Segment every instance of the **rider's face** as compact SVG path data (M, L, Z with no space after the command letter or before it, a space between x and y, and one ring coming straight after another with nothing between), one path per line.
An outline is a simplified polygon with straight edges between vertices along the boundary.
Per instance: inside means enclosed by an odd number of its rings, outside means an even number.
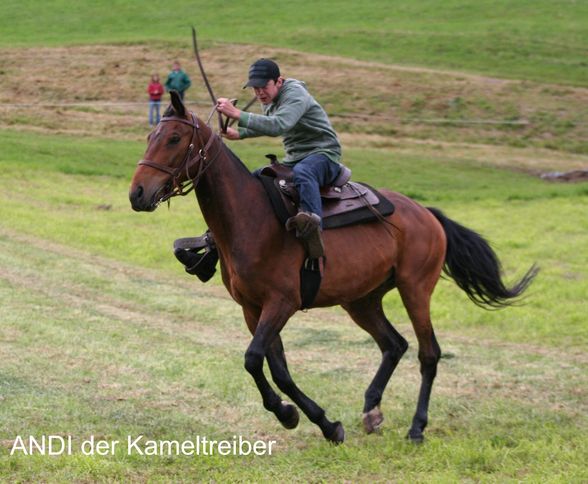
M283 79L279 78L277 81L269 80L265 86L260 88L256 87L254 89L255 94L259 101L263 104L268 104L272 102L276 98L283 83Z

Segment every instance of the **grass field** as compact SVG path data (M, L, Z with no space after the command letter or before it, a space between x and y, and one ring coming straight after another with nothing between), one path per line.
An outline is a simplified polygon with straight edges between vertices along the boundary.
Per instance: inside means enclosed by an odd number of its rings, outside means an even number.
M588 185L545 182L538 173L588 168L587 10L585 2L533 2L399 1L266 3L262 12L257 2L168 2L165 6L131 2L33 2L0 4L0 340L0 482L174 481L309 482L588 482L588 326ZM239 93L245 66L262 49L290 72L305 79L330 112L343 141L345 161L358 180L400 191L485 235L502 259L506 280L515 280L535 261L542 268L523 305L500 311L480 311L450 280L441 280L433 297L433 323L444 354L434 388L425 445L413 446L404 439L416 402L419 380L416 338L396 292L385 297L386 314L411 345L385 392L382 407L386 420L381 434L365 436L361 424L363 393L381 360L376 345L338 308L296 314L282 333L295 382L346 427L346 443L338 448L326 443L315 426L303 417L297 430L287 431L262 406L256 387L243 367L243 354L250 340L240 311L216 277L206 286L184 273L170 252L174 238L202 233L205 226L193 197L181 198L151 214L132 213L127 195L130 178L145 148L146 125L144 107L100 107L102 101L137 101L153 68L164 74L171 58L179 58L196 81L188 96L200 114L208 112L207 97L192 64L189 37L191 23L199 28L205 62L217 93ZM243 438L277 442L272 456L128 456L124 445L108 456L82 455L79 444L93 435L96 439L125 442L128 436L160 440ZM72 436L73 456L9 455L17 436ZM264 153L281 149L276 140L260 139L230 145L251 168L261 165ZM10 103L63 103L84 103L73 107L5 107Z
M588 193L584 185L551 185L523 174L435 157L427 159L393 155L389 150L349 151L349 162L360 179L391 186L439 207L495 241L510 279L536 260L543 267L526 306L488 313L474 307L452 283L442 280L434 299L433 315L440 342L449 359L444 359L433 398L429 440L421 450L403 441L414 404L418 382L414 335L396 294L387 297L387 310L412 347L388 390L383 409L388 418L384 435L367 437L361 433L359 416L363 391L380 358L374 344L339 311L313 311L296 317L283 333L296 380L346 426L348 443L340 450L323 443L315 428L305 420L298 431L288 433L262 409L255 388L241 365L248 338L239 311L220 286L205 286L183 274L168 250L175 237L198 232L204 227L192 199L181 200L150 215L130 212L125 189L143 144L94 139L82 141L58 136L37 136L33 142L23 133L3 132L0 185L3 195L0 216L2 323L0 342L5 357L1 368L3 448L0 467L3 477L22 479L145 479L155 477L198 479L257 480L288 475L295 480L348 479L371 480L538 479L548 474L555 480L581 480L587 477L582 462L586 454L586 290L587 222L584 216ZM40 435L53 433L72 435L77 443L93 434L110 441L143 434L152 439L184 439L200 435L223 440L235 435L278 440L276 456L262 458L151 458L125 455L122 451L111 457L68 456L49 458L7 455L16 434ZM236 145L245 160L252 156L262 145ZM425 178L411 168L418 162L422 172L436 172L435 180ZM27 183L13 183L24 170Z
M482 1L452 0L445 1L375 0L356 2L351 0L316 2L306 0L286 3L273 0L261 5L255 1L234 2L170 0L164 6L156 2L104 1L83 1L70 8L68 0L57 0L49 2L3 2L0 12L1 45L62 45L66 44L159 41L175 40L185 45L191 24L197 26L205 41L274 45L304 51L338 55L387 63L429 66L512 77L586 86L586 49L588 6L583 1L515 0Z

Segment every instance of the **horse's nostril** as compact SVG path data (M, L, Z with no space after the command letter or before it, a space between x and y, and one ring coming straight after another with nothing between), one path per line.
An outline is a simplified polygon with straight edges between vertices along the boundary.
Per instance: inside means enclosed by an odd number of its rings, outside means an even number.
M131 191L130 190L129 197L132 206L134 210L140 210L140 208L143 204L142 199L144 192L144 190L142 186L138 186L138 187Z

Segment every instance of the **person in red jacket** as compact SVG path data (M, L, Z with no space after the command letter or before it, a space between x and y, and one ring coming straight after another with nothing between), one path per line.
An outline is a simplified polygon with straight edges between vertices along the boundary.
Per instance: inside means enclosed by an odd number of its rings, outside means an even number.
M151 81L148 86L147 91L150 97L149 104L149 123L152 127L158 124L160 120L160 114L161 98L164 92L164 86L160 83L158 74L152 74Z

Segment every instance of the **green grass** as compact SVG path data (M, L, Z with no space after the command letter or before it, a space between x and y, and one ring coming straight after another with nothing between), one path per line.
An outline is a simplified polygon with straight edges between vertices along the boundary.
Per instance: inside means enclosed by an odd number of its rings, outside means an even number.
M483 481L586 481L586 371L587 253L586 186L549 184L519 172L493 169L473 159L452 160L442 151L431 156L399 155L393 149L345 150L356 179L405 192L427 205L439 206L450 216L483 233L495 245L510 280L536 261L543 267L525 306L489 313L475 307L451 281L441 281L433 301L433 321L444 354L433 395L426 445L415 448L403 439L414 410L419 378L415 336L395 292L386 297L386 311L411 345L388 388L382 406L386 419L382 435L364 436L360 423L363 392L381 359L374 343L339 310L316 310L296 315L284 330L283 337L295 381L346 426L346 444L336 448L324 442L317 428L303 417L297 431L286 431L262 407L257 389L243 367L243 353L250 339L239 308L216 279L206 286L186 275L170 253L174 238L200 233L205 227L193 197L178 199L151 214L133 213L127 198L128 184L145 143L1 131L0 140L0 353L0 480L19 481L171 480L178 481L371 481L426 482ZM125 442L128 435L160 440L205 437L222 441L238 434L249 440L277 440L276 453L261 458L208 456L150 457L127 454L124 444L111 456L84 456L75 449L93 434L101 440ZM55 457L8 455L15 436L72 435L75 455ZM272 141L232 144L251 168L260 164Z
M531 341L542 344L584 346L588 341L583 316L588 309L584 295L588 291L585 266L588 243L588 220L585 215L588 192L585 184L552 184L526 174L492 168L470 160L451 160L443 153L427 159L414 155L398 155L389 150L349 150L345 152L346 162L353 170L355 179L402 192L424 204L442 209L447 215L481 233L492 243L504 264L506 280L513 281L536 261L543 270L532 287L528 304L499 313L481 311L450 281L441 281L434 299L433 316L438 326L520 342ZM0 134L3 150L0 157L3 169L0 178L3 202L0 206L2 225L17 231L125 262L179 274L181 270L170 251L175 238L202 233L205 226L193 197L173 199L170 211L164 205L152 214L132 212L127 196L129 181L145 145L139 143L40 135L33 138L27 134L5 131ZM253 142L232 145L251 168L261 165L267 146ZM393 294L386 299L388 311L396 320L407 322L406 314L397 296ZM560 307L557 318L551 317L553 307Z
M172 480L177 481L364 481L431 482L478 481L579 482L586 479L586 361L554 350L523 345L510 347L496 341L469 338L464 331L438 330L438 337L450 358L442 359L433 398L427 444L413 447L403 439L413 410L418 384L418 368L414 349L408 351L388 389L382 408L387 417L383 435L364 436L359 423L363 392L379 361L379 352L366 335L345 320L340 312L318 311L297 315L284 331L284 340L296 382L327 408L329 416L343 420L348 441L338 448L325 443L317 429L303 418L297 431L285 431L262 407L255 386L242 367L243 353L249 339L238 307L219 289L164 270L151 270L38 239L26 239L3 226L0 230L0 346L3 356L0 365L0 480L21 481ZM190 457L154 457L128 456L122 444L112 457L85 456L76 450L72 456L53 457L8 455L13 438L20 435L72 435L75 449L90 436L109 441L144 435L150 439L231 439L233 435L277 441L276 453L262 458L206 456ZM415 345L409 325L399 324L398 329Z
M443 68L516 78L587 86L585 73L588 31L588 8L585 2L572 1L554 2L548 0L478 1L453 0L442 2L431 0L413 2L405 0L356 2L349 0L334 2L264 2L250 1L236 2L171 0L163 7L157 2L107 1L79 2L74 6L63 0L44 2L34 0L26 2L7 1L0 8L0 29L3 33L0 46L66 45L91 43L162 42L176 41L190 48L190 24L198 28L203 42L233 42L281 46L303 51L346 56L382 62Z
M370 93L370 76L365 79L367 107L358 110L347 92L326 92L320 97L335 108L351 114L390 104L405 121L400 127L368 126L364 130L386 137L378 149L345 148L345 161L353 170L355 179L400 191L481 233L496 247L509 282L521 276L534 261L542 267L524 305L490 313L475 307L452 281L441 280L433 297L432 319L443 354L433 392L426 445L412 446L404 438L414 411L419 381L416 338L396 292L385 298L386 313L411 345L385 392L382 408L386 418L382 435L364 436L360 421L363 394L381 358L376 346L339 308L298 313L282 331L290 368L297 384L346 427L346 444L335 448L323 440L318 429L303 416L296 431L286 431L262 406L255 384L243 368L243 354L250 339L239 307L229 297L217 276L207 286L186 275L170 252L174 238L199 234L206 228L193 197L180 198L150 214L132 212L127 196L130 179L145 143L0 130L0 482L240 481L245 482L588 482L587 331L588 190L585 184L551 184L517 171L491 168L486 161L448 149L398 149L394 134L429 140L549 147L584 153L582 134L567 135L584 118L580 108L558 117L550 110L561 87L553 86L554 100L530 117L531 132L484 130L438 136L438 127L416 130L409 117L438 117L436 100L423 95L397 99ZM448 1L288 2L156 2L32 0L23 2L5 1L0 6L0 48L98 44L155 44L169 52L190 51L190 25L196 25L204 49L215 43L248 43L272 46L392 64L403 64L586 87L588 6L584 1ZM143 434L150 439L230 439L233 435L278 442L275 454L263 457L144 457L127 455L122 445L112 457L84 456L76 448L92 435L109 442ZM446 119L476 118L484 110L491 117L519 120L525 107L510 98L495 106L481 93L472 98L454 95ZM72 435L74 456L8 455L15 436ZM280 150L272 139L231 145L251 168L259 166L268 150ZM43 115L41 122L22 112L12 124L55 129L55 119ZM513 159L531 156L523 149Z

